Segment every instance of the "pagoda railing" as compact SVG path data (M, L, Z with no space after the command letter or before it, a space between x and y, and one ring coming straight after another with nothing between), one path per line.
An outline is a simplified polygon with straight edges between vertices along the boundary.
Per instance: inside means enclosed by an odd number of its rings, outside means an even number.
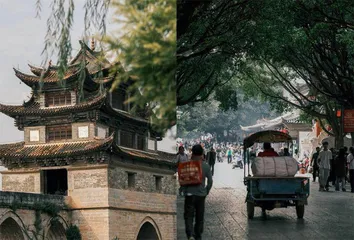
M57 206L62 208L66 208L66 196L56 195L40 194L32 193L14 192L0 191L0 207L13 208L27 208L32 209L37 204L41 204L46 203L53 204Z

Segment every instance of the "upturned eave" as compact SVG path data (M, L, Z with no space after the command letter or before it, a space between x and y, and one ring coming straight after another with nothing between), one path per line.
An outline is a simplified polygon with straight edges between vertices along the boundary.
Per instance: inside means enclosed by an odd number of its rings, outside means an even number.
M103 94L94 97L76 105L61 106L55 107L45 107L41 108L38 102L36 102L32 99L22 105L10 105L0 104L0 111L6 115L11 117L24 116L53 116L58 115L75 112L80 112L89 110L94 109L98 109L104 104L107 94Z
M0 145L0 159L3 161L7 159L41 159L46 158L67 157L71 157L89 153L101 150L107 150L113 144L114 134L106 138L102 139L95 138L90 140L82 141L73 141L59 142L40 144L32 144L34 145L25 144L25 142L19 142L10 144L6 144Z

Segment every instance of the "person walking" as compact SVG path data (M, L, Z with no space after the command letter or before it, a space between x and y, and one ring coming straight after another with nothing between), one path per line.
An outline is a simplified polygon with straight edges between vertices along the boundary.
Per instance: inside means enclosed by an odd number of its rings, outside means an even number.
M204 222L205 200L210 191L212 187L213 182L212 175L210 170L210 166L203 160L203 147L200 145L195 145L192 149L191 161L202 161L202 183L199 185L190 185L181 187L185 197L184 210L184 214L186 234L188 240L201 240L202 234L203 232ZM195 218L194 231L193 235L193 229L194 217ZM205 179L207 179L207 186L205 186Z
M346 169L345 176L345 181L348 182L349 180L348 175L349 173L348 164L345 165ZM345 145L344 149L345 153L345 159L347 159L349 152L348 154L348 149Z
M222 151L223 150L219 149L218 148L217 155L218 162L223 162Z
M283 156L290 156L290 153L288 148L284 148L284 151Z
M185 152L185 150L183 146L180 146L178 150L177 157L176 161L177 165L181 162L185 162L189 160L188 157L188 156Z
M329 186L326 185L330 172L331 167L332 153L328 148L328 142L324 142L323 145L323 149L324 150L320 151L318 158L319 169L319 173L320 179L319 177L320 185L319 191L325 191L323 190L329 191Z
M313 182L315 182L319 171L318 158L320 151L320 147L316 147L316 151L313 155L311 161L311 165L313 169Z
M351 192L354 193L354 148L352 147L349 148L349 153L347 157L347 162L349 165L349 179L351 187Z
M232 162L232 158L233 152L231 148L231 146L227 151L227 160L228 164Z
M341 186L342 191L346 192L345 185L345 180L346 168L346 164L347 160L345 154L345 149L343 148L342 147L339 151L339 153L334 162L335 176L336 177L335 184L335 190L338 191L339 191L339 183L343 184Z
M214 168L216 160L216 152L214 148L213 149L213 146L207 154L207 161L211 169L212 177L214 174Z

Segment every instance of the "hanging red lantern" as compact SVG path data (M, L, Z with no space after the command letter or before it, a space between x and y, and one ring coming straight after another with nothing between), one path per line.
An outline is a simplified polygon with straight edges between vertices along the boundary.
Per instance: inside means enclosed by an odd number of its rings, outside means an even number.
M337 110L336 112L336 116L339 117L341 117L341 110Z

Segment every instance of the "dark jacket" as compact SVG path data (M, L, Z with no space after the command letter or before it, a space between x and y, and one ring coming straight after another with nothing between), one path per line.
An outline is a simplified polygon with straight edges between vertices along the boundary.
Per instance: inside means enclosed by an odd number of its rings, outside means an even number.
M340 177L345 177L346 173L346 160L345 156L343 157L339 157L338 155L334 161L334 170L335 176Z
M318 163L317 159L318 160L319 153L317 152L315 152L312 157L312 159L311 163L314 168L319 168Z
M209 164L210 165L214 165L216 161L216 152L213 152L211 151L207 153L207 158L206 158Z

